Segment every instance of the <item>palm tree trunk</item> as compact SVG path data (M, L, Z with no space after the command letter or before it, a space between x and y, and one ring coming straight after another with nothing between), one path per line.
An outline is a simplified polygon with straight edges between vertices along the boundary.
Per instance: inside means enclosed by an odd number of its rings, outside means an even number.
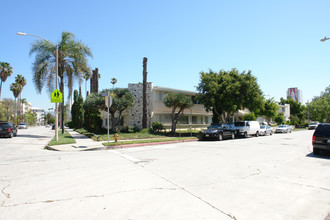
M2 85L2 81L1 79L0 88L0 101L1 99L1 95Z

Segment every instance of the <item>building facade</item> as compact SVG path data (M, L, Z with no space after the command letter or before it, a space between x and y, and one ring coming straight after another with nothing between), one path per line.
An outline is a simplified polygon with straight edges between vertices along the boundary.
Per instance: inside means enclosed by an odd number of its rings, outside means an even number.
M292 98L293 100L299 102L297 103L302 103L303 101L302 95L302 91L297 88L289 88L287 91L287 98Z
M33 107L31 107L31 111L35 112L37 116L36 126L37 125L44 125L45 123L44 118L45 120L45 110L41 108Z
M163 102L164 98L167 94L172 92L181 93L191 97L194 104L191 108L184 110L184 115L181 120L179 126L178 124L177 129L185 129L189 128L196 129L202 129L207 127L211 124L212 120L212 112L207 112L204 107L204 105L198 103L195 98L197 94L196 92L175 89L163 87L154 86L150 81L147 85L147 123L149 128L154 122L158 121L162 123L166 129L171 129L171 108L166 107ZM119 123L123 126L131 126L135 127L142 128L143 106L143 94L142 83L135 84L128 84L128 88L134 97L134 106L127 111L123 113L121 123ZM102 111L103 127L107 127L107 112Z

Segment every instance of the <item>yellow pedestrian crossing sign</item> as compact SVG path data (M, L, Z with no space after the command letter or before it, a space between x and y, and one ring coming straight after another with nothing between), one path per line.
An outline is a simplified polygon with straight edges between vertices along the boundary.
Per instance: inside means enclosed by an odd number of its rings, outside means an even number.
M55 89L51 94L51 102L54 103L62 103L63 99L62 93L57 89Z

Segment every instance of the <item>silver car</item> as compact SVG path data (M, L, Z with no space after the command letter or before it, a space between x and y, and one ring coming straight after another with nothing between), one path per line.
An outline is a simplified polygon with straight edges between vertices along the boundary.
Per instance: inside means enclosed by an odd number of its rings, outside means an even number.
M275 131L275 133L291 133L292 129L291 130L291 126L287 125L281 125L277 127Z
M19 129L27 129L28 128L26 123L20 123L18 126Z
M272 135L273 133L273 132L272 128L268 125L261 125L260 128L259 134L262 135L266 136L267 135Z

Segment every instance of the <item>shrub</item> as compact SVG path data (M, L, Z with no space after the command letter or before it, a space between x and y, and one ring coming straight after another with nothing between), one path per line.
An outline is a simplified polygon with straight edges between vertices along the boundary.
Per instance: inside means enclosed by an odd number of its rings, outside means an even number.
M256 119L256 117L254 113L252 112L250 113L248 113L244 114L243 119L245 121L255 121Z
M164 128L163 124L161 122L157 121L153 123L152 126L153 127L151 127L154 132L159 132L163 130Z

